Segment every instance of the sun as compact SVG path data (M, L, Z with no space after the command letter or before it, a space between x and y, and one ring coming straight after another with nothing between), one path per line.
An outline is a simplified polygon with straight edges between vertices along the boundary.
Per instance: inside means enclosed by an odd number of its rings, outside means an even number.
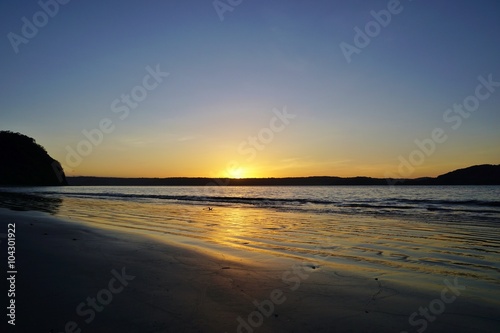
M237 169L233 169L228 172L230 178L236 179L245 178L245 170L242 168L235 168Z

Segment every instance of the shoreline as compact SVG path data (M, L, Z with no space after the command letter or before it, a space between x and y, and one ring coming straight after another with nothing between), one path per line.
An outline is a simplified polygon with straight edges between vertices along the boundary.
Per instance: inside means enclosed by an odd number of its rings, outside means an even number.
M409 324L409 316L420 307L426 307L441 296L439 291L418 291L407 285L397 285L380 277L362 276L359 272L320 267L288 258L264 258L259 262L237 258L229 258L223 254L214 257L213 252L160 242L156 237L108 230L82 223L77 223L38 212L16 212L0 208L2 228L8 223L16 223L16 260L18 267L16 286L16 326L14 332L33 330L44 332L98 332L162 332L177 331L198 332L300 332L415 331L424 326L423 320L413 326ZM429 332L466 332L472 329L486 330L498 327L498 308L467 298L465 292L449 303L435 321L426 320ZM2 258L6 260L5 249L2 243ZM446 301L455 296L448 291ZM421 314L413 319L424 320Z

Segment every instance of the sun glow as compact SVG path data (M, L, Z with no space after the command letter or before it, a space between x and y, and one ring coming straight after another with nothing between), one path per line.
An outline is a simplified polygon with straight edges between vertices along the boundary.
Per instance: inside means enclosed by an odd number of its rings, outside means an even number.
M228 173L229 177L230 178L238 179L245 178L245 170L242 168L237 168L232 170L231 169Z

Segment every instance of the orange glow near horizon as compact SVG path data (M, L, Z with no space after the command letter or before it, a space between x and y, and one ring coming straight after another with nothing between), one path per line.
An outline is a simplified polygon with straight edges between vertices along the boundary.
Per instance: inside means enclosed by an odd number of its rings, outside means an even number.
M255 156L238 153L237 148L241 141L230 136L221 140L214 141L190 140L177 141L159 140L155 142L107 141L94 149L90 155L83 157L81 163L75 166L69 165L64 147L52 149L54 158L61 162L67 176L80 176L142 178L194 177L215 178L271 178L325 176L352 177L363 176L377 178L388 178L387 174L394 178L407 178L434 177L458 169L479 164L500 164L500 160L488 158L488 151L472 151L468 158L455 159L452 152L444 152L427 157L422 165L416 166L409 171L407 167L401 167L398 156L407 157L406 147L393 151L380 151L379 154L371 153L363 145L352 145L349 150L343 146L334 150L328 155L324 155L324 147L309 147L306 142L287 136L288 132L280 133L285 139L278 138L261 150L256 150Z
M377 178L385 178L385 172L390 169L397 177L397 165L380 166L371 168L367 167L347 165L342 167L311 166L307 168L274 168L260 167L256 165L251 167L237 167L232 169L224 167L214 168L209 172L186 167L169 168L168 172L152 166L138 167L134 165L118 169L111 167L96 165L89 165L88 167L75 169L65 168L66 176L84 176L107 177L142 178L196 177L211 178L230 178L234 179L255 178L275 178L298 177L323 176L353 177L362 176ZM434 177L457 169L466 167L471 165L441 165L438 167L430 167L417 169L407 177L401 176L400 178Z

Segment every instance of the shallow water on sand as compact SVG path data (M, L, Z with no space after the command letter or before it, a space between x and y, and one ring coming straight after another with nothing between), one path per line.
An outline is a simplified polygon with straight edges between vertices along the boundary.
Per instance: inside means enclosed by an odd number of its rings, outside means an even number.
M441 285L443 280L458 277L476 297L498 302L498 295L491 291L500 289L500 230L495 226L486 226L469 224L410 222L388 218L382 219L372 217L332 216L299 212L286 212L257 208L216 207L210 211L198 206L151 203L133 203L114 200L98 200L70 198L62 205L58 214L105 227L152 234L166 241L189 245L252 260L264 260L267 255L296 258L318 268L324 266L337 267L372 276L384 276L385 280L409 283L416 287L426 289L430 286Z
M165 240L247 258L258 255L299 258L314 267L339 266L352 270L422 287L441 285L444 278L459 277L474 296L483 299L498 303L500 284L500 214L498 202L500 187L402 188L396 195L386 188L374 187L344 188L338 193L332 188L218 188L213 189L185 188L89 188L69 187L60 189L49 188L37 189L30 194L40 198L41 206L53 204L52 213L103 227L152 234ZM10 204L24 205L10 196Z
M256 207L284 211L334 215L368 215L378 217L394 217L409 220L434 221L473 222L477 221L500 222L500 186L402 186L398 187L384 186L354 186L254 187L208 186L204 187L130 186L69 186L65 187L6 188L5 190L23 193L31 193L48 198L57 199L69 197L120 200L144 203L175 203L188 205L219 206L246 208Z

